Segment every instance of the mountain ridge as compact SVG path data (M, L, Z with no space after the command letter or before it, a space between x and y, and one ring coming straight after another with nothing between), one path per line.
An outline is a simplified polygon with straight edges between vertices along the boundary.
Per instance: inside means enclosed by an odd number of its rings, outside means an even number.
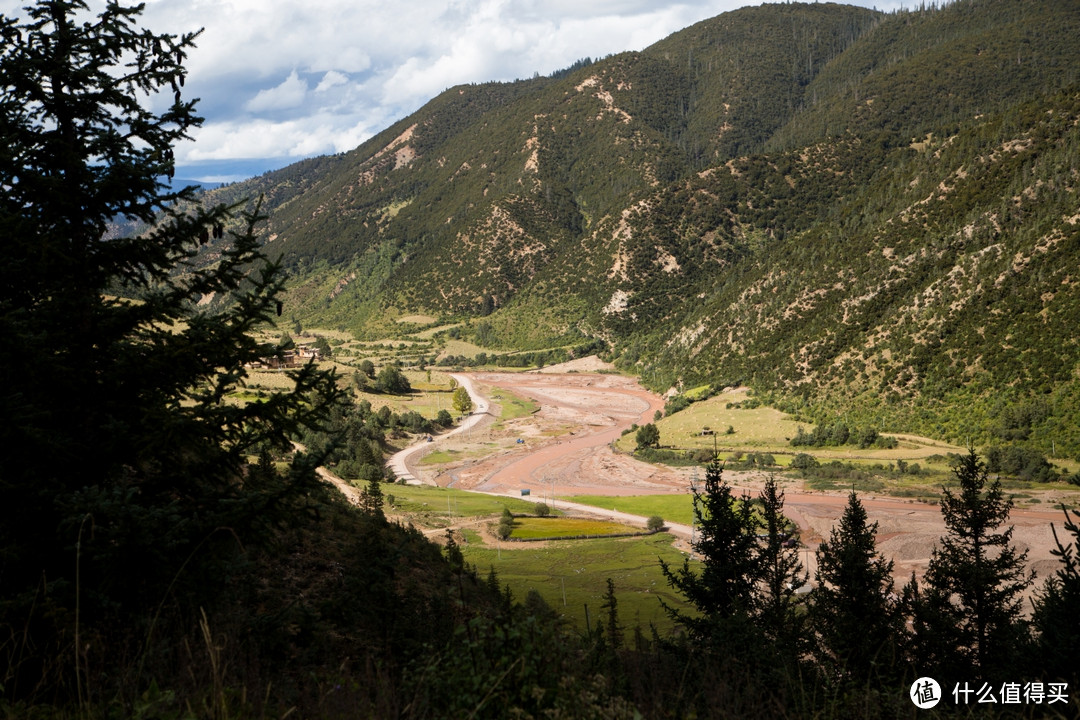
M373 338L394 330L393 313L483 322L488 347L533 348L603 338L616 362L656 389L714 380L742 381L811 421L849 413L888 429L910 429L950 439L1003 437L1080 455L1080 350L1069 328L1080 316L1078 293L1068 268L1077 260L1077 136L1080 3L958 0L945 6L890 14L839 5L769 5L730 12L687 28L644 50L614 55L555 77L452 88L348 154L317 158L209 193L214 200L263 195L269 254L279 254L294 275L287 312L307 324L327 324ZM1008 407L1042 407L1018 430Z

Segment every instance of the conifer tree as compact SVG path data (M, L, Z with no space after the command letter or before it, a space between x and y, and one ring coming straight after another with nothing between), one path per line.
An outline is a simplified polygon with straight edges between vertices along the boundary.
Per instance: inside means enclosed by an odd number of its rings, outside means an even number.
M381 485L383 478L381 473L372 473L365 487L361 492L360 499L360 507L368 514L375 519L381 521L386 521L383 506L384 499Z
M448 563L452 571L460 575L466 568L464 556L455 538L451 529L447 528L446 533L446 538L445 555Z
M247 461L263 447L287 453L292 432L318 421L337 392L333 376L309 366L293 374L296 389L243 405L225 401L245 378L244 364L274 352L251 332L276 320L284 282L279 267L260 253L257 209L198 205L192 189L174 190L161 180L174 174L173 146L201 122L193 101L182 100L183 62L197 35L156 34L136 26L141 8L110 2L95 16L81 0L43 0L27 8L26 22L0 17L0 229L5 255L0 271L0 436L0 626L25 628L24 646L48 654L53 641L64 644L76 605L83 626L111 617L137 633L141 610L164 601L210 607L240 546L250 547L275 525L301 515L295 508L320 487L311 458L297 460L286 475ZM109 231L119 221L150 228L134 236ZM204 244L219 254L213 264L195 262ZM162 112L153 111L162 91L173 101ZM199 300L209 295L221 302L201 307Z
M816 637L816 652L819 662L831 676L862 684L888 673L894 667L894 650L899 639L901 621L896 600L893 596L892 561L884 561L875 547L876 522L870 525L865 509L853 490L838 526L834 527L828 540L822 543L817 552L818 568L815 576L817 584L810 601L810 614Z
M718 626L731 619L748 621L753 611L755 586L760 576L760 567L756 550L758 522L753 513L749 496L736 500L730 486L724 481L720 464L715 460L706 467L704 492L694 491L694 514L699 536L692 547L701 557L701 573L693 571L687 558L682 566L674 569L661 559L661 569L670 586L684 596L701 616L691 616L665 604L665 609L674 620L688 629L693 636L703 639L713 635Z
M780 647L797 656L802 647L804 616L797 592L809 579L798 556L798 547L790 541L792 523L783 515L784 495L773 476L768 476L759 498L762 505L761 515L764 532L758 551L761 579L757 592L756 614L758 623L768 637Z
M1008 518L1013 502L1003 494L999 480L989 483L985 465L971 449L954 470L959 487L955 490L943 487L941 510L947 531L933 552L924 579L925 587L913 609L919 624L913 643L915 657L926 657L920 646L935 643L934 636L951 637L949 656L940 658L941 674L947 678L973 672L982 678L1004 677L1012 659L1025 643L1027 628L1021 616L1022 595L1032 578L1025 570L1027 552L1019 552L1011 545L1012 527L1001 529Z
M1073 536L1070 543L1063 543L1052 525L1056 548L1050 551L1060 559L1061 566L1043 585L1035 602L1035 609L1032 620L1038 634L1036 644L1038 662L1048 678L1068 680L1073 688L1080 679L1080 521L1080 513L1063 508L1065 515L1064 529Z
M601 608L606 613L606 623L605 628L608 640L613 650L618 650L623 644L623 632L618 617L618 604L613 579L607 578L605 591Z

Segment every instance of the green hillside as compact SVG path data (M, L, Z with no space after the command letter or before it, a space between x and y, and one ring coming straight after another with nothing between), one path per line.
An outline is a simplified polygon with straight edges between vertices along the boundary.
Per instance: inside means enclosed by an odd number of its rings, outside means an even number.
M1059 457L1080 455L1080 354L1077 344L1078 138L1080 107L1080 2L960 0L943 7L887 14L834 4L784 4L742 9L692 26L640 52L619 54L548 78L452 88L357 149L338 156L314 159L215 192L216 199L264 196L269 251L280 254L293 279L284 317L376 339L404 331L392 318L412 314L465 323L457 332L488 349L540 348L602 338L616 361L656 389L714 381L742 382L808 422L844 415L889 431L907 430L964 443L1022 442Z

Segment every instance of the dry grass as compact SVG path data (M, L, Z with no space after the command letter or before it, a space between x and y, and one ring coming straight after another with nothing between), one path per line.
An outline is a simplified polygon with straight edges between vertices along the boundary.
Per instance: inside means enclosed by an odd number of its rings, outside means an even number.
M410 315L397 317L394 322L401 323L405 323L425 325L433 323L437 321L437 318L428 315L418 314Z
M789 454L808 452L823 461L834 460L894 463L898 460L921 461L934 454L963 453L965 449L944 442L913 435L897 435L899 446L892 449L873 448L861 449L856 446L798 448L791 446L789 440L795 436L800 425L809 431L814 426L796 422L782 411L767 407L744 409L727 406L749 399L747 388L739 388L723 392L706 400L694 403L684 410L657 422L661 445L687 449L711 449L715 446L725 454L738 450L745 452L767 452ZM634 433L628 433L616 443L621 450L632 451L636 445ZM716 435L700 435L706 426ZM777 457L778 462L785 464L786 458ZM732 427L735 433L727 434L728 427Z

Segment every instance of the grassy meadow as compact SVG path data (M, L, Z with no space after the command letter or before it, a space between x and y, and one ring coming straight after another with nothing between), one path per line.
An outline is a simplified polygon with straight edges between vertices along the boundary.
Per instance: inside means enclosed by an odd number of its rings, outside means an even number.
M671 630L673 625L660 606L660 599L676 607L685 608L680 598L670 590L660 570L658 557L673 565L681 565L684 556L673 547L671 535L663 533L641 537L551 541L544 543L497 543L495 547L483 543L478 532L466 530L462 548L466 561L475 566L482 576L494 567L501 582L509 587L516 600L523 600L530 590L535 590L553 608L580 630L586 627L586 605L593 625L600 619L600 606L608 577L614 582L620 620L629 633L637 625L648 635L650 625L655 625L662 634Z
M439 518L444 521L448 518L479 517L493 516L496 520L505 508L516 514L528 514L534 511L536 502L505 496L488 495L454 489L422 485L394 485L384 485L384 497L387 501L386 511L388 515L423 527L423 519ZM388 501L393 495L393 503Z
M535 517L516 518L510 538L522 540L554 539L587 535L612 535L641 532L641 528L617 522L574 517L545 518Z
M746 388L728 389L710 398L690 404L687 408L656 421L661 446L680 450L717 449L719 460L726 462L738 462L744 455L755 452L772 454L778 468L787 468L797 453L808 453L824 464L834 460L861 466L919 463L930 474L899 481L900 485L936 483L951 473L945 458L949 453L964 454L965 448L915 435L888 434L899 441L896 448L860 448L856 445L817 447L794 447L789 443L801 427L808 431L814 426L794 421L789 415L769 406L742 407L750 397ZM635 433L629 432L616 442L617 449L632 453L636 446ZM687 391L688 398L700 395L709 388L705 386ZM713 434L703 434L707 429Z
M668 522L690 525L693 520L693 496L688 492L684 494L668 494L624 496L579 495L559 498L577 503L605 509L610 509L646 517L658 515ZM702 483L705 478L702 473Z
M593 624L597 620L607 577L614 581L621 620L629 632L638 623L646 633L651 622L664 632L673 627L660 606L658 598L682 608L681 601L670 590L660 571L658 557L673 565L680 565L684 556L673 546L673 538L665 533L635 537L564 540L554 539L540 543L485 542L478 528L486 524L496 525L505 507L519 516L534 513L536 503L512 497L494 496L427 486L384 485L387 516L423 528L461 527L461 547L466 560L485 576L493 566L501 582L509 586L515 598L522 601L530 590L535 590L554 608L580 629L585 628L585 605L589 607ZM636 532L641 529L614 522L560 516L553 510L554 518L516 517L513 537L548 537L568 535Z

